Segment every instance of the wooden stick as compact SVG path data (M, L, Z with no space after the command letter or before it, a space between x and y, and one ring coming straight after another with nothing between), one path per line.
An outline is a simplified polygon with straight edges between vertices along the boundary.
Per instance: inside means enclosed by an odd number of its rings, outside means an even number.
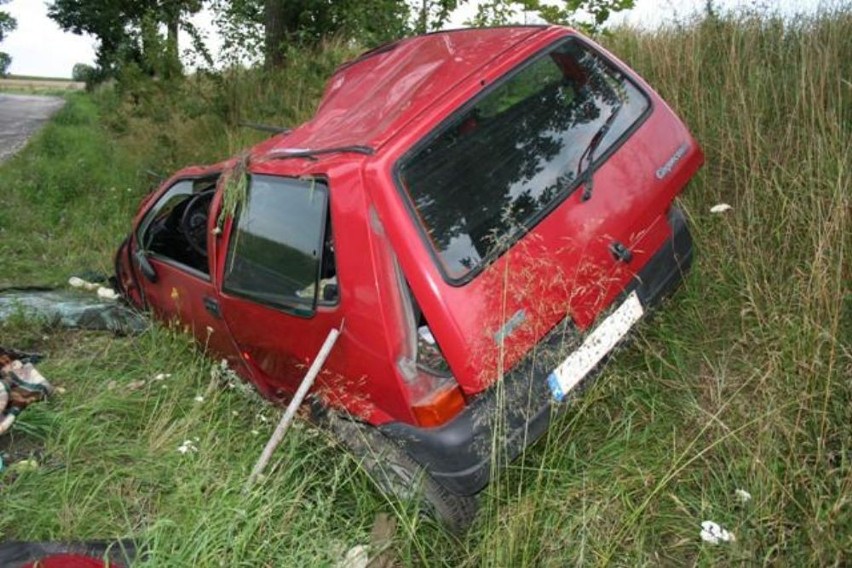
M281 442L296 412L312 386L340 333L338 329L334 328L330 331L317 356L308 371L272 435L267 443L246 484L246 491L252 486L268 464L274 451Z

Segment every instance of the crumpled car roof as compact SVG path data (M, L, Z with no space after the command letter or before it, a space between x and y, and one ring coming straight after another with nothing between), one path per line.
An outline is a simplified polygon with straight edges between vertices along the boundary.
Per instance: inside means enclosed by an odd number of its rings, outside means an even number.
M343 66L330 78L315 117L278 140L273 147L264 146L266 151L285 151L289 149L315 149L355 145L378 148L437 99L489 61L546 28L541 26L518 26L497 28L453 30L405 39L380 47Z

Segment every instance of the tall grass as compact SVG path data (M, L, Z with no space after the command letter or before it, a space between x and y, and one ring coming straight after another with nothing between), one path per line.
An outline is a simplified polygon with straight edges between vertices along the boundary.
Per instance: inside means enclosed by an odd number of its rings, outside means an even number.
M852 552L852 307L852 82L852 13L842 10L790 22L753 16L716 18L652 33L620 31L607 39L608 47L640 72L684 118L707 153L707 165L682 199L696 237L698 263L685 288L654 323L646 327L640 352L624 353L599 384L553 431L545 447L509 472L499 494L513 506L495 508L482 533L499 535L480 540L475 553L494 564L616 562L622 563L775 561L787 564L843 564ZM698 537L701 520L716 520L739 536L730 546L704 545ZM724 216L711 215L708 208L723 201L734 207ZM755 499L740 504L734 490L746 489Z
M243 392L211 382L212 364L179 333L158 327L132 341L55 329L38 322L17 320L0 326L0 344L48 351L42 371L68 392L23 414L7 453L33 452L41 465L36 470L7 473L0 480L0 534L5 538L49 539L136 536L151 552L145 565L331 565L353 544L367 542L374 513L389 510L400 516L392 551L402 565L738 564L845 565L852 559L852 122L852 12L849 8L793 21L748 16L716 18L652 33L621 29L605 40L607 47L640 72L683 117L707 153L707 164L682 197L696 240L698 262L683 288L572 408L557 420L544 440L498 476L483 497L483 516L471 532L460 541L377 494L357 465L307 427L290 432L261 488L243 496L242 485L270 430L274 411ZM345 50L338 45L317 62L305 58L280 77L240 71L221 79L199 78L177 87L141 84L131 95L72 96L67 107L29 149L0 170L4 204L0 212L5 283L58 282L79 266L109 268L109 252L129 226L130 212L149 184L142 171L223 158L256 138L234 126L240 119L289 125L309 117L328 71ZM717 521L736 535L736 542L713 546L699 539L701 521ZM708 208L723 201L734 206L727 214L711 215ZM181 455L176 448L191 439L199 451ZM741 503L735 490L748 490L753 499ZM173 375L162 382L151 378L162 371Z

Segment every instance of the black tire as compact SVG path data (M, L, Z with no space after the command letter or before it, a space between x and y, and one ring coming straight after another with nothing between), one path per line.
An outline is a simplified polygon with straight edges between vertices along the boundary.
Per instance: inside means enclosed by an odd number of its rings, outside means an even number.
M429 475L427 471L391 440L375 428L361 423L337 417L329 417L327 425L333 435L358 461L374 482L380 491L404 502L414 502L422 512L436 519L453 534L462 535L470 528L478 512L478 496L457 495L451 492Z

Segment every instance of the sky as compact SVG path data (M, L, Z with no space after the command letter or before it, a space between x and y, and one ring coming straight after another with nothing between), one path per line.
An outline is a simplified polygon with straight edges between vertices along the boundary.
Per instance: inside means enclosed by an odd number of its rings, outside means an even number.
M12 56L11 74L69 78L74 64L79 63L93 64L95 50L97 43L95 39L62 32L56 24L47 17L46 0L14 0L0 7L18 20L18 29L8 35L0 46L0 50ZM634 9L616 15L612 20L638 26L652 28L664 23L687 17L704 6L706 0L636 0ZM822 0L713 0L721 9L754 6L776 9L782 13L811 12L817 9ZM210 49L215 54L219 43L212 26L210 14L205 11L196 16L194 23L201 29L208 31ZM472 0L459 9L452 19L452 27L458 27L475 13L476 0Z

